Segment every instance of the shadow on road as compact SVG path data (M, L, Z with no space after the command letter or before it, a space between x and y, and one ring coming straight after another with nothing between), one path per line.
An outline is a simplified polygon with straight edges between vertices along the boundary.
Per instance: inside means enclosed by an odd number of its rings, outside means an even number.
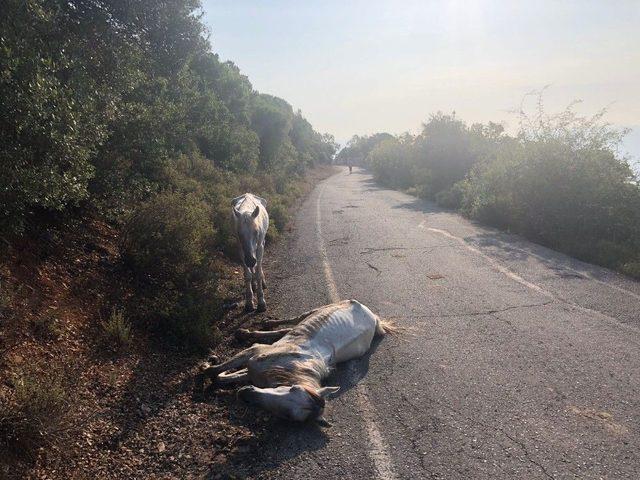
M501 231L472 220L466 219L467 223L482 230L471 235L463 236L463 240L470 245L480 248L485 252L505 264L516 263L526 263L533 260L549 269L551 275L565 279L582 279L591 278L602 281L608 281L617 274L597 265L593 265L554 250L552 245L539 244L513 233ZM426 215L437 216L438 222L438 228L446 229L447 215L456 215L458 222L460 214L453 210L446 209L426 200L416 198L392 207L396 209L404 209L422 213Z
M363 191L367 192L376 191L389 190L386 188L382 187L372 178L367 175L363 174L356 174L361 177L367 177L361 182L364 186Z
M395 205L390 208L397 209L404 209L418 212L428 214L452 213L452 211L439 206L432 202L418 198L413 198L406 202L396 205Z

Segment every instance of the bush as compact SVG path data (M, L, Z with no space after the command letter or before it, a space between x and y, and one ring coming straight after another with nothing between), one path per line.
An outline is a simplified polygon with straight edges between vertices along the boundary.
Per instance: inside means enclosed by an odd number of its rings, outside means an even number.
M232 62L222 62L211 50L196 0L176 0L169 2L127 2L6 0L0 20L0 164L0 229L21 233L34 212L65 212L75 206L93 206L114 221L140 199L167 186L161 177L171 159L183 154L202 153L219 168L238 175L280 171L302 173L310 164L329 163L337 147L332 137L316 132L305 118L283 99L254 91L250 82Z
M4 279L0 279L0 318L9 312L13 302L14 294L13 290Z
M290 220L290 217L288 209L281 199L274 196L271 201L268 205L268 211L270 219L277 232L284 232L287 225Z
M453 185L450 189L441 191L436 194L435 199L438 204L446 208L453 209L459 209L461 208L465 190L465 186L464 181L460 181Z
M373 170L375 178L384 185L394 188L406 189L417 184L414 181L414 167L413 163L414 155L411 144L394 138L381 141L376 147L372 149L368 156L368 160L369 164Z
M615 156L616 146L620 139L620 133L600 121L600 115L590 119L579 118L569 110L555 116L547 116L540 112L534 120L525 122L517 142L512 142L501 147L492 161L477 165L463 184L462 211L469 216L496 226L511 229L539 242L582 259L632 273L634 268L624 268L627 264L632 265L640 248L640 189L627 162Z
M186 288L177 288L172 284L166 284L156 287L140 288L136 295L132 310L149 329L158 336L161 341L185 347L191 350L203 352L216 345L220 338L217 328L213 323L222 310L215 286L215 272L211 272L212 280L195 283Z
M123 257L137 274L151 283L173 283L177 286L187 286L194 273L202 271L214 233L210 207L195 194L167 192L158 195L139 206L130 216L124 229L123 242Z
M622 265L621 271L627 275L636 278L640 279L640 259L636 259L638 260L633 260L626 263Z
M208 41L197 0L174 0L167 2L120 2L41 0L7 0L0 21L0 229L16 234L73 219L106 221L123 231L122 258L135 274L135 310L129 318L141 317L177 338L192 334L205 338L204 343L216 340L209 327L216 304L216 275L209 265L213 255L219 251L235 254L235 233L230 218L230 200L248 190L273 201L273 237L286 226L288 202L295 180L310 166L330 162L337 147L332 137L315 131L309 122L285 100L255 91L247 77L231 62L221 62Z
M130 322L125 317L123 310L119 310L114 308L110 314L108 319L101 323L101 338L105 347L113 351L119 352L129 348L132 342L133 338Z
M46 314L35 318L31 320L31 325L34 335L41 340L52 340L57 338L61 334L59 323L56 317L50 314Z
M212 255L214 235L211 209L197 195L167 192L160 194L139 206L131 215L126 225L123 246L123 258L135 273L139 281L135 310L138 316L155 327L158 332L172 340L196 346L210 346L215 339L210 325L215 307L215 274L209 270L209 261Z
M48 39L62 32L63 27L55 9L48 11L36 2L10 0L3 12L0 28L3 33L0 42L0 153L0 226L4 231L22 232L29 214L35 209L61 210L86 198L88 182L94 172L90 157L105 137L104 125L96 110L96 99L89 91L93 83L70 55L68 50L49 43Z
M217 327L213 323L220 311L220 306L216 296L216 292L211 289L204 288L198 291L182 293L177 297L176 301L164 320L164 324L168 327L166 331L170 341L183 345L194 351L205 352L219 343L222 337Z
M464 179L474 165L493 155L498 146L506 139L501 125L492 123L486 125L476 124L469 126L453 115L447 115L439 112L431 117L423 127L422 134L415 136L407 133L401 136L388 138L380 135L371 138L381 138L370 151L365 159L365 163L370 167L377 180L384 185L409 191L423 198L434 199L442 192L441 199L453 207L460 202L460 190L453 190L454 184ZM366 144L370 142L369 138L360 140ZM350 147L353 151L355 145Z
M45 373L37 373L33 371L26 371L14 375L12 380L13 388L13 397L0 402L0 443L16 454L32 458L39 447L44 444L54 442L59 437L69 405L68 388L62 375L58 372L49 370Z

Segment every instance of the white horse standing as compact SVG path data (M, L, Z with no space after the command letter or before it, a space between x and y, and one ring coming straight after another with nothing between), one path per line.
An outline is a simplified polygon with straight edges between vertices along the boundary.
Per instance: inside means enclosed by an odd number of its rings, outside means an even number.
M241 260L243 265L245 286L245 311L254 311L253 296L253 288L255 288L258 303L257 307L258 311L266 311L266 305L263 291L266 286L262 266L265 238L269 225L269 219L266 207L266 200L250 193L246 193L233 199L232 204L233 216L237 233Z
M355 300L345 300L310 311L290 320L268 322L269 326L287 323L298 323L295 327L269 331L255 331L239 330L243 337L266 341L278 340L272 344L257 343L242 351L226 362L213 366L207 365L197 380L199 388L203 388L205 377L211 378L215 385L236 384L250 384L238 390L238 396L248 403L263 408L280 417L296 421L314 420L323 425L328 424L322 417L326 396L339 390L339 387L321 387L321 381L328 376L332 367L341 362L360 357L368 351L375 335L381 335L394 330L393 326L376 315L368 308Z

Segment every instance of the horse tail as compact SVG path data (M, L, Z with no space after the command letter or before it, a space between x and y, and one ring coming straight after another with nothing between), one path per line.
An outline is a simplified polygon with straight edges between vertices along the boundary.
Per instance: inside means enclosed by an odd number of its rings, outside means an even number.
M376 335L383 336L387 334L393 334L398 333L400 329L393 321L386 319L380 318L382 317L377 316L376 331Z

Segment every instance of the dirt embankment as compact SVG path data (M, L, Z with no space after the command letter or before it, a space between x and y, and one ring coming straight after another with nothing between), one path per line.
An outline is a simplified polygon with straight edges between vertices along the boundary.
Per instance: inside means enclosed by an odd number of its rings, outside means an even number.
M192 378L203 358L182 349L169 346L134 324L132 343L125 352L116 353L103 343L102 324L115 306L126 304L135 286L119 258L119 230L99 220L85 218L75 225L38 238L28 238L13 243L2 240L0 263L0 406L15 403L18 392L34 392L54 386L62 391L57 406L62 413L55 423L47 424L47 415L42 416L32 427L30 444L12 443L11 418L6 418L7 408L0 409L0 472L0 478L200 478L232 478L235 463L245 461L251 450L251 444L266 433L270 420L237 404L233 392L222 392L199 401L192 397ZM224 337L213 353L224 357L238 347L232 333L237 327L261 319L256 315L246 315L236 308L220 319L215 319ZM220 288L229 302L241 299L242 273L236 264L219 254L215 267L220 273ZM305 194L321 179L331 175L331 167L311 171L303 190ZM34 378L47 380L24 389L24 380Z

